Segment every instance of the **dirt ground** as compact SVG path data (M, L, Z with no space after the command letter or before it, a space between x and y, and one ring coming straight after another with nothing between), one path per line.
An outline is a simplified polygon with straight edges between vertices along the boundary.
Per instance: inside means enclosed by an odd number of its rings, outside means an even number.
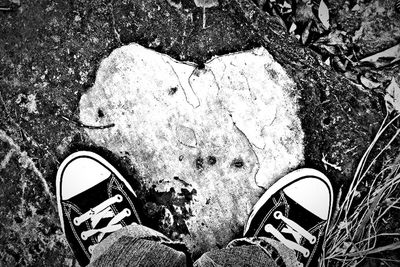
M108 56L115 48L133 42L169 55L178 60L194 62L201 65L213 56L254 48L263 44L260 38L260 31L255 27L246 26L249 22L242 18L230 13L229 5L220 5L206 10L207 24L203 29L203 9L196 6L192 0L112 1L103 0L51 1L10 1L0 0L0 241L0 266L27 265L75 266L76 262L65 241L59 224L55 200L55 174L62 159L73 151L89 147L104 154L128 174L134 175L135 171L128 160L117 158L108 151L94 147L84 132L85 125L80 124L78 106L81 95L93 85L97 69L102 59ZM281 19L289 31L292 21L298 26L290 38L327 63L326 73L332 73L350 81L357 90L353 91L342 90L334 96L328 89L321 90L318 101L322 103L326 100L336 99L335 103L317 106L315 100L309 100L310 108L304 108L302 112L321 112L307 115L315 118L311 121L304 120L310 146L306 151L306 163L321 169L326 169L333 181L336 192L342 185L346 188L364 150L373 137L386 112L383 100L385 89L393 78L400 84L399 64L390 64L380 67L356 64L362 59L398 44L400 39L400 7L396 7L394 1L386 0L352 1L336 0L326 1L329 11L329 29L322 29L315 21L315 11L296 3L302 0L285 2L294 9L299 10L295 15L281 15ZM272 12L266 1L254 2L267 13L279 13L278 7ZM393 214L387 227L396 230L400 227L395 221L400 215ZM364 266L377 266L375 260L366 260ZM388 258L397 260L395 251L387 254ZM394 145L390 153L394 154L398 146ZM269 1L283 5L284 1ZM337 164L342 165L340 170L336 169ZM319 1L315 1L314 6L318 6Z

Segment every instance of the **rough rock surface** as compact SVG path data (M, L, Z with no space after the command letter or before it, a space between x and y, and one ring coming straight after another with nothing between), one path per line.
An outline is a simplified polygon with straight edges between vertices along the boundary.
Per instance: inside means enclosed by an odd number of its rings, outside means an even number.
M184 240L196 255L213 247L223 246L241 231L251 209L265 188L283 174L301 165L304 159L303 150L303 134L300 121L297 116L298 108L294 84L281 67L263 47L244 52L217 57L206 63L204 68L199 69L193 64L178 62L164 55L134 44L116 50L102 62L97 75L95 84L80 100L80 119L84 124L94 126L115 125L105 129L86 129L87 133L95 143L131 160L140 177L143 188L162 193L182 196L163 208L162 230L172 237ZM147 205L144 213L151 214L151 206ZM155 199L155 205L166 204Z

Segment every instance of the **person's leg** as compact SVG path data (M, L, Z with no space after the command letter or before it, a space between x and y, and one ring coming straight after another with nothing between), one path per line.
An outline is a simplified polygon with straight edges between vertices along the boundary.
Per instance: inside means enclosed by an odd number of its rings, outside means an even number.
M140 205L135 193L130 185L114 167L104 159L95 153L82 151L71 155L64 160L58 171L56 181L57 200L60 219L62 227L68 242L81 266L86 266L89 262L93 266L187 266L186 261L190 261L190 257L185 256L185 247L181 244L171 242L168 238L157 232L146 227L142 226L137 209Z
M206 253L193 265L197 267L220 266L307 266L318 266L318 260L321 255L323 240L332 211L333 195L332 187L327 177L317 170L309 169L299 169L283 177L268 189L255 205L244 230L244 238L232 241L227 248Z
M235 244L232 243L225 248L221 249L212 250L202 255L194 264L195 267L211 267L220 266L257 267L277 267L282 266L283 261L280 256L278 251L274 247L264 240L257 240L245 239L243 240L235 240ZM257 242L257 241L261 242L261 244Z
M89 266L102 266L106 267L111 266L170 266L175 267L190 266L190 256L188 256L187 249L183 244L171 241L160 233L144 226L135 223L112 234L96 246L93 252Z

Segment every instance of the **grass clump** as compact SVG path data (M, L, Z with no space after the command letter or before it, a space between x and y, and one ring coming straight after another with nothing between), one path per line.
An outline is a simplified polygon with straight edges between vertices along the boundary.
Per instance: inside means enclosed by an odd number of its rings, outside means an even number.
M400 181L400 154L395 158L385 161L376 175L376 169L373 175L371 169L378 159L391 145L400 133L400 129L397 129L377 155L370 159L370 153L374 150L379 139L390 127L394 127L394 122L400 117L400 113L390 120L388 114L382 123L378 132L359 162L351 184L346 195L342 197L340 191L338 197L337 206L331 220L327 233L324 246L323 261L323 266L356 266L367 258L382 255L381 252L393 250L400 248L400 243L396 237L400 235L400 233L386 232L388 222L386 220L390 212L396 209L400 209L400 199L398 188ZM359 188L362 186L368 189L361 193ZM383 257L379 259L386 261Z

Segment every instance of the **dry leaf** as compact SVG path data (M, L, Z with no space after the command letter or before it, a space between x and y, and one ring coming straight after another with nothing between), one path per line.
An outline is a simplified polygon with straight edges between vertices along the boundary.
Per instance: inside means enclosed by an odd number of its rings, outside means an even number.
M303 45L306 44L307 41L310 33L310 29L312 24L312 21L309 21L301 36L302 43Z
M400 112L400 90L399 86L395 80L396 79L392 78L391 82L387 88L386 89L386 94L384 98L386 107L388 113L390 113L393 111Z
M358 82L358 77L354 72L350 71L346 71L344 74L345 77L354 83L357 87L361 89L361 90L364 89Z
M364 32L364 27L362 26L357 30L356 30L353 37L353 41L355 41L359 39L363 36Z
M381 67L386 66L390 64L392 64L400 60L400 44L397 44L397 45L378 53L360 60L362 62L367 62L372 64L376 67Z
M286 2L283 2L285 3L281 6L284 8L292 9L290 8L292 8L291 4L290 4Z
M329 66L331 65L331 61L329 57L324 61L324 65L325 64Z
M354 12L356 11L360 11L361 8L360 5L357 4L350 10Z
M382 84L378 82L375 82L363 76L361 76L360 79L361 84L365 87L370 89L374 89L379 87Z
M327 6L323 0L321 0L318 11L318 16L322 24L326 30L329 29L330 25L329 20L329 10Z
M293 22L290 27L289 32L290 33L294 33L297 28L297 25Z
M313 43L312 45L319 49L320 53L323 55L328 55L326 54L333 55L337 55L341 52L339 48L335 46L332 46L319 43Z
M298 23L306 23L310 20L312 20L316 19L312 10L312 5L308 4L308 2L304 3L303 1L299 1L295 9L294 21Z
M338 56L334 56L332 59L332 63L334 67L335 67L339 70L344 72L345 70L346 72L346 67Z
M175 1L171 0L167 0L168 3L172 6L178 9L181 9L182 8L182 4L181 2L177 3Z
M268 0L258 0L260 1L256 1L258 2L258 6L261 7L263 7L267 1Z
M317 43L323 43L329 45L336 45L340 47L342 49L346 49L346 35L347 33L345 31L335 30L328 34L328 36L323 36L317 40Z

